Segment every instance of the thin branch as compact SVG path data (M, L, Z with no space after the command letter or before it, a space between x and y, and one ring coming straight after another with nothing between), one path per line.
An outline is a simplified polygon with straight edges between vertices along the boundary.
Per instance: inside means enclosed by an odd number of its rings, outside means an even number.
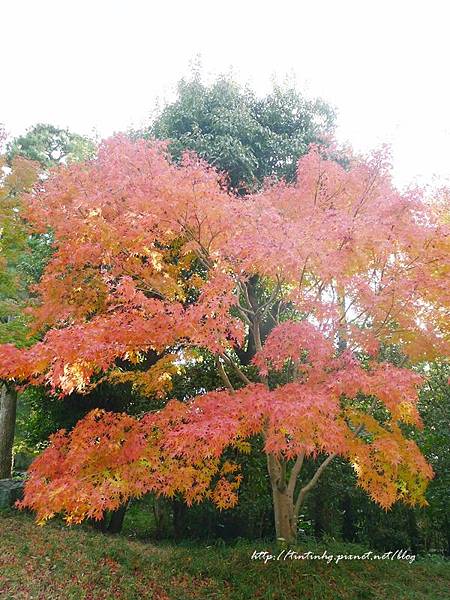
M303 465L305 454L305 452L298 455L295 463L291 471L288 486L288 495L293 496L294 494L296 482Z
M225 354L220 355L227 363L230 366L234 369L236 373L243 382L247 384L247 385L252 383L247 377L241 370L237 364L229 357Z
M294 518L297 519L299 511L304 501L306 496L315 486L326 468L337 455L337 453L332 453L324 460L308 483L304 486L300 490L295 503L294 512ZM358 436L362 431L365 425L361 424L354 430L354 435ZM368 414L372 413L376 405L377 400L374 398L369 409ZM290 480L288 489L292 487L293 492L295 489L295 483ZM293 468L293 473L297 463L297 462L296 463ZM299 457L297 459L298 462Z
M302 286L304 277L306 270L306 268L309 258L310 255L307 255L305 262L303 266L299 283L299 290Z
M333 453L328 456L321 464L309 482L304 486L301 489L296 500L294 510L294 517L297 518L300 509L308 492L316 485L320 477L330 462L334 459L337 454Z
M226 373L222 363L219 357L216 358L216 363L219 373L220 376L226 387L231 391L235 391Z
M236 307L240 315L245 323L250 327L252 326L252 323L239 304L237 304Z
M281 289L282 284L278 276L277 277L277 284L275 288L268 301L267 301L262 305L258 308L257 313L261 314L261 318L264 318L267 312L273 304L279 293Z
M237 302L237 307L242 311L247 314L252 316L254 315L254 311L247 308L241 305L240 301L238 297Z
M248 292L248 289L246 284L241 284L239 281L239 286L244 295L248 306L252 307L252 304L251 304Z

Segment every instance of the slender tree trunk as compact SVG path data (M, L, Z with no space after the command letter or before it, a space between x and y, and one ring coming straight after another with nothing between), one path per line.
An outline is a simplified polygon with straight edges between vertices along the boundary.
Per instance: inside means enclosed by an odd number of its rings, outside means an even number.
M1 383L0 388L0 479L10 478L12 470L12 451L14 439L16 417L17 395L16 390Z
M269 454L267 457L267 465L272 489L272 493L274 514L276 539L281 540L289 544L296 542L297 530L296 520L294 517L294 504L292 491L287 486L285 469L286 465L274 456Z
M341 505L343 512L342 535L344 541L350 542L354 542L356 538L356 517L355 512L353 506L352 499L349 493L346 493L343 498Z
M293 500L286 491L281 491L277 489L277 486L272 486L272 490L275 524L276 536L277 540L285 541L286 543L291 544L295 542L297 537L296 525L296 521L294 518L294 507Z

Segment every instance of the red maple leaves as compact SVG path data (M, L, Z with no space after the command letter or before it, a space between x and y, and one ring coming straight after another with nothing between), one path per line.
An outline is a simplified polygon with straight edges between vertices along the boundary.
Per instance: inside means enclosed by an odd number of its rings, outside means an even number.
M397 344L414 360L449 353L450 297L448 287L449 224L442 203L426 201L420 189L399 193L392 185L383 152L367 160L351 159L348 169L324 157L317 147L299 161L296 184L272 183L259 193L241 200L228 192L216 172L190 154L178 166L169 160L164 144L130 140L120 136L103 143L95 160L62 168L28 198L28 219L38 228L55 232L55 251L36 290L41 303L33 309L36 329L46 331L41 341L26 351L0 346L0 377L26 382L47 383L60 394L89 390L95 374L132 381L150 393L164 393L173 368L173 354L198 347L215 355L219 365L235 370L245 387L234 391L225 371L221 371L227 389L208 393L189 402L172 402L162 411L137 421L127 416L93 412L70 433L59 433L31 469L24 504L37 510L42 519L63 510L74 520L100 515L132 496L151 490L164 494L183 493L190 502L210 496L222 508L235 502L240 476L219 458L227 447L246 448L246 440L254 434L264 435L266 452L285 462L301 455L340 454L353 464L361 485L384 507L401 498L411 502L423 501L423 490L432 472L413 443L404 438L398 422L421 424L415 407L420 379L411 371L375 361L380 344ZM115 370L116 360L129 361L150 350L171 358L144 374ZM258 351L253 361L260 374L251 382L243 372L233 349L252 338ZM275 388L268 377L273 371L284 371L284 383ZM261 323L272 319L272 332L262 341ZM261 283L259 293L251 285L254 278ZM384 411L384 420L374 417L374 410ZM357 354L366 356L366 366L360 365Z

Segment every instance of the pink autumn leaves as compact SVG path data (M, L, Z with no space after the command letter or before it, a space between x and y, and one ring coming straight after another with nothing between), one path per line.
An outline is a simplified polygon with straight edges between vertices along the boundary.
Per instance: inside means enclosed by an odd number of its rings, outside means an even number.
M96 434L107 426L116 431L114 422L103 413L79 423L74 434L61 434L59 459L74 451L75 472L69 472L69 483L55 466L54 490L65 490L59 507L80 518L68 492L87 480L81 504L85 515L118 504L115 495L108 506L93 490L113 490L118 464L122 500L147 490L168 494L185 493L188 500L202 499L217 477L221 483L212 494L222 508L235 502L235 489L227 477L234 470L229 464L221 475L221 455L229 446L245 450L253 436L262 435L268 456L282 461L323 454L340 455L352 464L362 486L385 507L406 494L412 502L420 498L431 472L416 447L403 436L399 423L421 424L416 407L419 378L413 371L377 362L379 346L396 344L410 358L431 360L449 350L448 324L450 312L443 265L448 257L448 227L417 190L401 193L393 187L383 153L368 159L350 159L347 168L326 157L327 149L312 148L298 163L298 178L293 184L270 182L260 192L237 198L227 189L223 177L191 155L178 164L170 160L164 144L130 140L122 136L103 143L95 160L64 167L28 198L28 218L40 230L53 229L56 249L35 291L41 305L33 307L36 327L43 339L28 350L0 347L0 377L28 383L49 383L52 390L64 395L76 390L85 392L116 370L115 364L120 358L122 381L143 378L135 361L150 350L158 355L157 370L146 372L154 391L162 373L170 377L172 366L166 357L207 354L222 368L222 387L191 399L171 402L163 409L128 425L128 417L118 418L118 447L109 448L107 437ZM42 510L49 474L41 475L36 467L28 484L27 501L38 498ZM238 359L253 345L257 350L252 369ZM78 452L78 436L93 452ZM98 507L88 506L88 498L97 498Z

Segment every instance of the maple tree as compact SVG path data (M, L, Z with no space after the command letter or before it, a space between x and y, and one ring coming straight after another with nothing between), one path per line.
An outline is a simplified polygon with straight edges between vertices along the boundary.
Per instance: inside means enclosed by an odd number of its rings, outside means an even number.
M424 491L433 473L414 442L405 436L401 424L422 425L416 406L421 377L411 370L378 360L379 344L397 344L410 362L448 355L450 297L447 285L449 249L448 196L440 202L427 201L417 188L400 193L392 184L384 151L367 158L350 157L347 169L327 157L315 146L299 161L295 183L270 182L259 192L242 198L232 195L219 174L192 154L185 154L180 164L171 163L164 142L132 141L120 135L103 143L95 160L63 167L28 196L28 218L37 230L53 229L56 249L36 289L41 303L32 309L36 330L47 331L41 341L24 350L8 344L0 347L0 377L29 384L47 384L55 393L87 392L101 381L131 381L144 392L163 395L170 389L172 376L190 362L200 360L199 349L214 356L223 387L184 401L172 400L162 409L139 418L94 410L70 432L60 431L52 437L50 446L32 465L22 505L35 510L41 522L59 512L76 522L114 510L129 498L151 491L168 496L181 492L189 503L209 498L223 509L235 505L241 477L237 464L221 458L228 447L246 453L253 435L262 434L272 490L277 538L295 539L299 509L333 457L340 456L352 463L360 486L385 509L398 500L412 504L425 502ZM240 364L238 351L251 342L257 350L250 367ZM310 481L301 480L305 457L317 459L317 469ZM151 349L158 358L147 368L137 368ZM272 321L270 334L265 335L267 321Z

